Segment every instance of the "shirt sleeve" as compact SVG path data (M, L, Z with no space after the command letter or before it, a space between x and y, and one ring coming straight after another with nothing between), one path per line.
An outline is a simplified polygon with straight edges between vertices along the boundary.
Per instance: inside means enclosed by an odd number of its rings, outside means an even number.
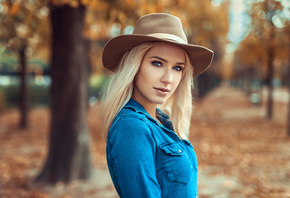
M161 197L161 191L156 178L155 161L155 156L156 146L149 127L146 122L138 118L132 118L130 117L119 120L113 127L110 132L110 137L108 140L109 147L112 148L107 150L107 157L110 173L116 189L120 197L130 198L132 197L149 198L153 197L156 198Z

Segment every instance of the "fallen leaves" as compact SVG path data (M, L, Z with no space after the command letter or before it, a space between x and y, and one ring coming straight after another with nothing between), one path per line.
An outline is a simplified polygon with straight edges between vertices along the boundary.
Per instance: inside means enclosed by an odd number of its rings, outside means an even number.
M271 120L266 120L263 116L263 105L260 107L253 107L246 99L242 92L226 87L221 87L214 91L201 102L196 105L196 109L192 121L192 132L190 138L193 144L198 158L199 166L207 168L216 167L209 173L212 175L226 175L230 177L238 178L239 185L229 193L229 197L290 197L290 189L289 187L290 179L289 175L290 171L290 138L286 133L286 112L280 109L287 109L287 103L275 103L275 117ZM231 181L226 181L224 186L231 186ZM283 118L285 119L276 119L276 117Z

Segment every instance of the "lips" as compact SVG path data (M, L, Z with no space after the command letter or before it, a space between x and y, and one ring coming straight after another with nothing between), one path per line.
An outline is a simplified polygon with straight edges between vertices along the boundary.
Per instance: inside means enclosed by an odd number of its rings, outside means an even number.
M165 88L153 88L155 89L162 92L170 92L170 90Z

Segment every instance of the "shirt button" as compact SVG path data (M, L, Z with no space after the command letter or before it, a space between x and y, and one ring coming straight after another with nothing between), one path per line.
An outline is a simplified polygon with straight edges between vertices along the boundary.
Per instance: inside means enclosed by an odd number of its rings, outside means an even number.
M181 153L182 152L179 148L178 152Z

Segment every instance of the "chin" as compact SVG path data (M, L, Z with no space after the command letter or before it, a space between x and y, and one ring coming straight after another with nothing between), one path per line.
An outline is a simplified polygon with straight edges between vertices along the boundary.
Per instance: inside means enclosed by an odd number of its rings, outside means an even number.
M158 104L159 105L163 104L167 101L167 97L165 100L165 98L159 99L161 98L153 100L152 99L152 103Z

